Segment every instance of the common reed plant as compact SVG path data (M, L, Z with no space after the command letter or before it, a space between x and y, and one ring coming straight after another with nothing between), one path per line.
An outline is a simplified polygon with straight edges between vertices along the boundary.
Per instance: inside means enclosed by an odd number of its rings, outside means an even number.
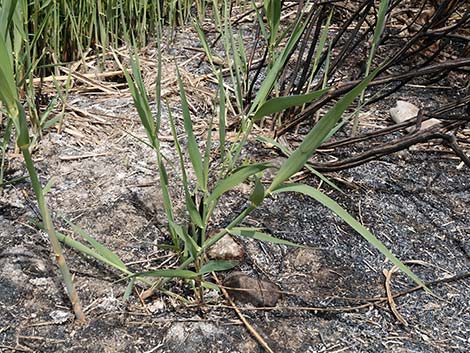
M171 196L169 190L172 186L168 181L165 162L160 148L159 129L163 123L160 79L156 81L157 101L157 116L152 115L140 69L138 56L135 51L131 60L132 71L125 73L136 107L150 143L156 154L169 229L175 250L180 256L179 270L185 270L180 277L191 278L205 284L205 275L211 271L225 270L235 265L226 261L206 260L205 252L227 234L296 246L289 241L278 239L255 228L239 227L245 218L261 205L264 200L272 195L287 192L296 192L311 197L333 211L405 273L418 283L423 284L385 245L337 203L325 194L309 185L292 183L288 180L304 167L310 157L336 126L346 110L362 93L381 68L375 69L347 93L321 118L304 138L300 145L278 169L270 185L265 186L260 181L260 177L266 169L274 167L267 163L240 163L240 156L255 123L268 115L278 113L295 106L300 106L324 95L329 88L301 95L270 98L274 89L276 81L306 24L300 16L292 29L285 46L276 53L258 92L249 107L240 109L241 119L237 140L230 147L225 138L225 109L227 98L221 75L215 68L200 26L195 24L219 83L218 100L218 119L211 118L204 150L200 150L192 128L193 124L187 102L186 93L177 65L175 66L180 94L187 154L183 152L176 132L174 119L170 110L168 119L173 135L175 147L179 157L183 187L185 194L185 203L188 219L178 223L173 216ZM251 180L253 187L249 204L223 228L211 237L207 237L208 227L221 196L243 183ZM210 168L212 144L211 133L214 122L218 123L220 156L219 169ZM235 41L230 39L225 43L227 52L240 55L242 47L236 47ZM232 84L238 84L237 73L241 70L235 58L232 62L234 74L230 75ZM229 36L227 20L225 11L219 25L225 36ZM161 276L162 270L136 274L140 276ZM193 184L188 178L191 167L196 179ZM270 16L280 16L280 11L273 11ZM272 29L279 18L270 20ZM233 87L233 92L240 92L243 87ZM185 157L189 157L190 167L185 162ZM214 181L211 188L208 183L210 179ZM161 54L161 49L157 43L157 51ZM160 57L158 63L160 69L162 64Z
M156 167L162 192L171 250L178 255L179 261L177 267L141 272L131 272L118 256L100 244L90 235L71 223L72 228L87 242L89 246L55 231L46 205L45 190L40 184L29 152L30 140L26 115L16 88L22 87L24 72L32 73L32 66L23 72L15 66L14 47L18 43L6 34L0 43L0 97L16 134L18 146L22 151L41 211L44 228L48 233L77 316L82 318L77 297L57 239L88 255L100 260L120 271L129 282L126 297L137 279L148 286L154 286L171 295L164 285L167 279L178 277L191 281L199 299L203 299L204 288L216 288L207 278L209 273L229 269L238 264L230 261L208 260L206 254L208 249L228 234L293 246L300 246L289 241L276 238L256 228L244 227L242 223L266 199L276 194L295 192L313 198L335 213L418 284L424 285L385 245L330 197L309 185L290 182L291 177L306 166L309 159L320 145L336 131L344 113L364 91L382 67L373 70L371 60L368 74L345 94L330 108L304 137L299 147L293 151L283 150L288 157L279 169L268 163L250 163L241 161L241 156L249 138L254 135L254 126L268 117L311 102L324 97L330 90L326 77L320 88L300 94L282 96L279 83L280 77L313 17L312 13L301 11L293 23L281 30L281 1L264 1L262 6L253 4L269 56L264 77L252 99L245 99L250 90L247 80L249 59L240 32L236 33L231 23L231 1L212 1L212 14L221 37L229 69L229 80L225 83L221 73L214 63L212 52L198 18L194 18L194 24L218 85L216 114L210 118L207 138L202 149L195 135L185 87L176 62L175 68L181 104L185 146L177 133L175 117L168 108L168 117L163 117L162 108L166 103L161 96L162 36L163 14L169 14L171 24L190 18L191 2L175 0L149 3L145 1L109 2L75 2L63 0L47 3L43 14L39 10L38 1L22 2L22 10L36 9L31 24L53 29L51 53L65 55L60 60L64 62L81 56L86 47L105 48L127 41L134 48L130 56L130 69L122 66L138 115L147 135L148 143L155 152ZM180 186L184 191L185 220L176 216L171 190L175 185L168 178L168 163L162 151L159 135L162 124L168 124L172 132L174 147L179 159ZM245 208L209 237L209 226L214 222L214 213L222 197L242 183L251 183L252 191ZM157 46L156 115L151 112L149 96L142 77L137 47L147 40L149 28L154 31ZM227 104L234 102L240 119L235 142L226 141L226 124ZM332 12L327 15L327 24L320 37L320 51L327 47L326 40ZM271 183L264 185L260 180L265 170L273 168L277 169ZM200 1L195 2L199 17L205 15L208 2ZM26 56L29 64L44 57L47 53ZM13 6L20 2L9 0L2 4L2 14L8 13L6 4ZM317 52L314 61L314 72L320 67L321 57ZM213 127L218 131L218 141L216 146L211 134ZM235 96L229 95L223 84L229 84ZM217 150L219 159L216 164L212 152ZM382 0L380 8L387 8L388 0ZM157 281L152 284L146 277L157 277ZM385 20L385 11L380 11L381 23ZM36 40L46 42L48 37L44 35ZM24 13L18 10L15 14L21 19ZM313 78L305 78L309 88ZM27 51L35 53L33 44ZM190 180L189 175L195 175L194 180Z
M18 54L24 53L22 47L24 35L18 27L22 9L16 1L8 0L3 2L0 12L0 17L4 31L0 32L0 100L3 104L6 115L9 120L7 124L7 132L4 137L2 152L4 158L5 147L10 133L10 127L14 125L14 132L16 136L16 144L22 154L36 198L41 215L44 228L48 236L70 300L77 319L81 322L85 320L78 295L75 289L70 272L64 257L60 243L57 236L47 204L46 194L51 184L42 186L35 168L30 149L31 141L25 110L20 100L21 87L18 83L19 77L24 72L19 69L31 65L30 57L26 55L22 57ZM3 169L3 158L2 160L2 171Z

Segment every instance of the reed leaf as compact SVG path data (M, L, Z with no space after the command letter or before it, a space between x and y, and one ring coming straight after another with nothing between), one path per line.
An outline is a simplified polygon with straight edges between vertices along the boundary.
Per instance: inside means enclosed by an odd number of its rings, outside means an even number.
M278 76L283 69L289 56L296 44L300 38L306 26L306 22L298 21L293 29L291 36L288 41L284 49L273 64L262 83L260 88L255 97L250 108L248 115L251 115L252 113L257 111L260 107L266 100L270 93L275 83Z
M241 167L232 174L221 180L216 186L212 192L207 199L207 202L210 203L218 199L222 194L240 184L244 181L249 177L263 171L264 170L271 167L269 164L263 163L259 163L257 164L253 164Z
M404 264L375 236L360 223L355 219L343 208L337 203L329 197L320 191L310 186L302 184L289 184L278 187L273 193L296 192L308 196L319 202L331 210L348 224L372 245L380 251L388 259L414 281L418 284L426 288L423 282Z
M70 225L72 229L89 243L96 251L100 256L107 260L107 263L113 264L113 266L122 270L127 270L126 266L119 257L119 256L97 241L90 235L85 231L77 225L66 219L64 219L66 223Z
M176 66L177 77L181 100L183 118L184 120L184 127L188 141L188 146L187 146L190 159L195 172L199 188L205 192L207 183L204 177L204 171L201 152L200 152L195 136L193 132L193 124L191 120L188 104L180 73L178 67Z
M265 197L265 192L264 187L259 179L255 174L255 186L253 191L250 197L250 201L252 205L256 207L260 205L263 201Z
M305 137L303 141L300 145L284 163L276 175L267 192L270 193L295 173L302 169L305 164L315 151L318 146L324 141L324 139L334 127L341 117L344 112L354 100L367 86L380 69L377 69L364 80L352 89L329 110L326 114L312 129Z
M295 95L279 97L272 98L260 106L253 118L255 121L272 114L280 112L295 106L300 106L318 98L329 91L329 87L321 90L301 95Z
M226 128L226 100L225 89L223 84L222 73L220 72L218 76L219 92L219 109L218 114L219 118L218 121L219 141L220 159L223 164L225 157L225 150Z
M185 205L188 212L193 223L197 225L200 229L204 227L200 214L194 201L191 196L189 189L189 184L186 171L186 166L184 161L184 157L179 140L177 134L173 116L170 109L168 109L170 125L173 138L178 156L179 156L183 186L185 194Z
M270 144L274 146L280 150L285 156L290 157L292 153L292 151L288 148L282 145L277 141L264 136L257 136L257 140L264 143ZM324 182L336 190L344 194L344 192L334 183L321 173L316 170L307 162L304 167Z
M159 270L155 270L135 273L131 277L147 277L168 278L173 278L194 279L198 278L199 274L193 271L181 269L163 269Z
M199 274L202 275L213 272L216 272L228 270L238 265L238 262L231 261L217 260L210 260L203 265L199 271Z

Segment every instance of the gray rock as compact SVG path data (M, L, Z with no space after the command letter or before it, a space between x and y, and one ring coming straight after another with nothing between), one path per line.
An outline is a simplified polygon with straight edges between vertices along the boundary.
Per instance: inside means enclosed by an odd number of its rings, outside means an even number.
M211 247L208 250L207 254L210 259L216 260L237 261L239 262L243 260L244 254L244 250L231 236L227 234Z
M408 120L416 117L419 111L419 108L411 103L404 101L398 100L395 107L390 109L390 114L392 119L398 124ZM421 130L429 128L440 123L441 122L437 119L432 118L422 122L421 126ZM416 130L416 126L412 126L406 129L410 133Z
M391 117L397 124L401 123L405 121L416 117L419 111L418 107L408 102L399 100L396 102L396 106L390 109L390 113Z
M223 285L227 287L227 291L234 300L240 303L247 304L251 304L258 307L270 307L275 306L278 301L281 297L281 294L279 286L267 280L261 280L239 272L234 272L225 278Z
M62 324L68 321L73 319L73 314L69 311L59 310L55 310L51 312L50 311L49 315L55 324Z

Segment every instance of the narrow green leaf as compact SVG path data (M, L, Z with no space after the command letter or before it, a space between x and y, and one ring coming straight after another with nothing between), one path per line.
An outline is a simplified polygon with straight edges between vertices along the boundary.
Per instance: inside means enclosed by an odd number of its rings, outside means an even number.
M198 227L202 229L204 226L204 224L194 201L189 195L185 200L185 205L187 209L190 216L192 222Z
M207 57L214 73L216 72L213 60L212 52L206 38L199 21L195 18L193 21L193 26L195 27L204 50L205 54Z
M6 155L7 147L9 146L12 128L12 124L13 124L11 119L8 119L5 128L3 136L3 139L1 147L0 166L0 188L10 182L4 182L4 176L6 159Z
M44 187L43 190L43 195L46 195L50 190L54 183L54 179L52 177L51 180L50 178Z
M16 141L19 148L23 150L28 148L30 144L29 130L25 111L21 103L17 100L16 102L18 115L16 117L13 121L17 130L17 136ZM15 125L15 121L17 122Z
M13 72L12 61L12 53L7 47L3 33L0 33L0 99L3 101L10 113L14 111L16 107L14 103L17 99L18 95L17 96L16 85ZM10 114L14 116L17 114Z
M136 54L133 58L131 55L132 74L133 72L134 80L130 75L126 68L121 66L127 81L134 103L139 115L142 124L145 130L151 146L155 150L159 169L160 183L163 196L163 200L166 216L169 221L173 221L173 211L171 198L168 186L168 179L160 147L160 142L158 138L156 125L150 108L144 83L140 71L140 66L138 56ZM170 226L170 231L172 239L176 248L179 248L178 237ZM159 116L161 113L160 102L158 102L157 121L159 125ZM157 82L156 92L158 96L159 92L159 82Z
M156 124L156 128L157 134L160 129L162 106L161 92L162 74L162 52L161 47L162 35L161 37L162 30L160 21L157 26L157 32L156 30L157 38L157 51L158 55L157 66L157 76L155 86L156 99L157 111Z
M222 72L220 72L218 76L219 94L219 133L220 155L221 161L223 164L225 157L225 149L226 127L226 98L224 84L223 86Z
M325 25L320 36L320 37L314 60L313 66L311 70L311 73L309 78L307 87L310 87L313 79L314 75L317 71L318 64L325 47L327 37L328 37L329 30L332 16L333 16L334 8L333 6L328 17ZM327 76L328 70L329 69L325 68L325 76ZM328 82L325 78L324 83Z
M253 101L248 114L249 115L258 109L261 104L263 104L269 95L276 80L278 76L284 67L289 55L298 41L306 26L306 21L298 21L293 29L292 34L286 46L283 51L278 57L271 68L268 72L258 92Z
M374 30L373 41L373 48L371 51L370 55L373 56L375 55L375 51L380 41L380 38L385 27L386 18L386 14L389 6L389 0L381 0L379 7L376 26L375 26Z
M381 35L385 26L386 20L386 15L388 8L389 4L389 0L381 0L379 7L377 21L375 26L374 31L371 48L367 59L365 73L366 76L369 75L370 69L372 65L372 62L379 44ZM354 116L352 131L353 136L357 133L359 125L359 108ZM361 107L364 100L364 92L361 93L359 100L358 107Z
M302 245L298 244L285 240L277 238L263 232L259 232L257 228L234 227L226 230L231 234L237 236L251 238L262 241L276 244L292 246L297 247L305 247Z
M239 108L243 111L243 90L244 84L243 80L241 76L243 69L240 57L240 49L235 41L233 34L230 34L229 37L230 44L232 51L232 57L231 55L232 61L231 65L234 69L236 83L234 87L236 93L236 97ZM232 33L232 28L230 22L227 23L230 29L230 33Z
M211 115L207 132L207 137L205 150L203 166L204 182L203 190L207 190L207 183L209 176L209 169L211 161L212 139L212 132L214 117Z
M156 133L156 129L147 98L146 92L142 82L143 81L140 72L140 68L138 58L136 54L135 58L131 58L131 62L134 79L131 76L126 68L122 66L122 69L124 74L133 98L134 104L137 110L142 124L146 132L148 138L153 147L156 148L155 142L157 137ZM140 84L135 82L141 82Z
M2 1L2 6L0 9L0 35L6 37L9 33L8 29L11 27L11 23L18 1L16 0L6 0Z
M173 138L178 156L179 156L183 186L185 194L185 205L188 212L190 216L192 222L200 228L204 226L200 215L198 210L191 196L189 189L189 183L187 178L186 167L183 154L179 140L177 134L173 116L168 106L168 108L170 125Z
M201 284L202 287L212 290L216 290L214 291L220 292L220 288L215 284L211 282L206 281L202 281Z
M58 115L51 119L46 121L42 127L45 131L46 130L51 127L54 126L62 120L64 116L62 113L59 113Z
M173 216L173 212L172 201L169 190L168 185L168 178L166 170L161 153L159 147L159 143L156 150L157 154L157 158L159 162L159 167L160 185L162 192L163 198L163 202L165 209L166 216L168 221L173 221L174 217ZM178 246L178 241L177 243L176 238L171 228L170 230L175 246Z
M264 5L266 16L267 17L270 29L270 33L269 40L271 46L275 43L278 31L280 21L281 13L281 1L277 0L265 0Z
M236 171L219 182L216 186L213 191L208 198L206 202L210 203L218 199L222 194L240 184L248 178L249 176L254 175L270 167L270 165L263 163L253 164L241 167Z
M205 187L206 183L204 179L204 171L203 166L202 157L197 144L193 131L192 123L189 110L185 91L179 71L178 66L176 66L177 78L180 91L181 102L184 124L184 126L188 141L188 147L189 156L195 172L199 187L201 190L205 191Z
M324 138L334 127L341 117L344 112L359 94L366 88L369 83L375 76L379 70L379 67L365 79L350 91L328 111L324 117L318 122L306 136L301 144L281 167L268 190L268 194L275 189L281 184L288 179L295 173L302 169L305 164L315 151L318 146L323 142Z
M279 97L273 98L264 103L257 111L253 117L254 120L257 120L269 115L280 112L289 108L296 106L300 106L311 101L320 97L325 93L329 91L329 87L321 90L302 95L298 95Z
M200 248L192 237L190 237L186 230L182 227L172 221L169 221L170 228L182 239L191 256L191 257L196 258L197 255L200 250Z
M271 144L273 145L281 151L285 156L290 157L292 153L292 151L275 140L273 139L268 138L264 136L257 136L257 140L261 142ZM306 162L305 166L310 172L319 178L333 188L338 191L344 194L344 193L340 188L321 173L316 170L307 163Z
M215 272L224 271L232 268L238 265L238 262L230 261L214 260L210 260L202 266L199 272L200 276L208 273Z
M41 115L40 122L41 126L44 126L45 123L50 114L56 105L57 101L57 99L55 96L49 103L46 109Z
M256 207L260 205L264 199L265 197L265 192L263 184L261 182L257 176L255 176L255 187L250 197L250 200L252 204Z
M135 278L131 278L126 288L126 290L122 298L123 302L126 302L129 298L132 292L133 286L134 288Z
M302 184L292 184L278 187L273 193L290 192L288 191L301 193L316 200L331 210L353 228L357 232L384 255L395 265L417 283L417 284L425 287L423 282L405 265L377 238L359 222L355 219L343 208L332 199L315 188Z
M132 275L132 272L128 271L126 267L120 266L106 258L101 255L95 251L91 249L79 242L57 231L56 234L57 238L66 245L84 254L92 257L117 269L118 270L128 275Z
M116 268L128 269L122 261L116 254L101 244L97 241L90 235L78 226L74 224L70 221L66 219L64 219L72 228L75 232L81 236L89 243L93 246L100 255L110 263L114 264Z

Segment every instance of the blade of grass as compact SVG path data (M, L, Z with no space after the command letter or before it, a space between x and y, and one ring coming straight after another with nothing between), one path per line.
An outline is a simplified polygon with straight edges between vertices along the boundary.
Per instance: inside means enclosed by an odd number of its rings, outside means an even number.
M180 269L163 269L159 270L155 270L135 273L131 277L148 277L169 278L174 278L176 277L186 279L195 279L199 277L199 274L193 271Z
M216 272L228 270L238 265L238 262L231 261L215 260L210 260L202 266L199 272L200 275L202 275L213 272Z
M263 201L265 196L265 192L263 184L262 184L259 179L255 174L255 187L251 195L250 196L250 201L252 205L256 207L260 205Z
M272 98L260 106L256 113L253 117L253 120L258 120L266 116L276 113L281 112L289 108L296 106L300 106L311 101L320 97L329 91L329 87L321 90L302 95L295 95L279 97Z
M311 85L314 77L314 75L317 71L317 68L322 54L325 47L326 41L328 34L332 16L334 12L334 8L332 8L328 17L324 28L320 36L318 47L316 50L314 61L311 71L310 77L309 78L308 83L306 86L308 89ZM327 73L329 68L325 68L325 73ZM324 81L326 84L326 79Z
M265 102L271 91L278 76L284 67L287 60L296 43L297 43L306 26L306 22L298 21L293 29L292 34L286 46L282 52L274 63L272 67L267 74L259 90L254 99L249 111L248 115L250 115L258 110L261 105Z
M127 270L127 267L117 255L106 247L101 244L97 241L90 235L77 225L68 220L64 218L65 222L70 225L73 230L83 238L91 245L94 247L98 254L99 254L108 261L106 262L114 264L114 267L124 269L122 270Z
M93 250L80 242L73 239L59 232L56 232L58 238L61 242L70 247L84 254L92 257L118 270L127 275L132 275L133 273L126 268L125 264L124 266L120 265L116 262L112 261L108 258Z
M375 56L377 48L380 42L380 38L382 34L385 27L386 20L386 16L389 5L389 0L381 0L379 7L378 15L376 24L373 36L371 49L369 55L367 59L365 75L367 76L369 74L372 63L372 61ZM359 109L354 117L353 124L352 132L353 136L357 133L359 121ZM364 93L362 91L359 99L358 106L361 106L364 100Z
M219 88L219 118L218 122L219 124L218 129L219 129L220 159L222 164L224 164L225 156L225 149L226 127L226 104L225 106L226 100L225 89L223 85L222 75L221 71L218 76Z
M359 94L366 88L369 83L375 76L379 70L379 67L365 79L351 90L330 109L326 114L311 130L300 145L284 163L276 175L267 192L268 194L274 190L280 185L303 167L319 145L323 142L324 138L334 127L341 117L344 112Z
M333 200L315 188L302 184L289 184L287 185L280 186L272 193L295 192L311 197L332 211L348 224L357 232L384 255L395 265L419 285L423 286L429 293L430 291L419 278L405 265L377 238L359 222L355 219L343 208Z
M244 181L249 177L258 173L270 167L270 165L263 163L253 164L241 167L235 172L219 182L214 189L207 199L207 203L210 203L218 199L221 195L227 191L232 189Z
M191 120L188 104L180 73L177 64L176 67L177 79L180 92L182 111L185 131L187 136L188 150L189 156L195 172L199 188L205 193L207 182L204 178L204 171L202 159L202 155L201 154L193 132L193 124Z
M200 229L204 227L201 217L189 190L189 185L187 177L186 168L183 155L177 134L173 116L168 106L169 119L171 130L177 153L179 157L180 163L183 186L185 194L185 205L188 212L193 223L197 225Z
M261 142L267 143L273 145L281 151L285 156L290 157L292 153L292 151L275 140L262 136L257 136L257 140ZM316 170L307 163L306 162L305 167L306 169L336 190L344 194L344 193L340 188L321 173Z
M85 317L69 269L65 260L59 240L57 239L56 232L47 205L46 199L29 149L30 145L30 141L27 121L25 112L23 107L18 99L18 93L14 76L12 62L13 53L9 51L5 42L3 35L0 34L0 99L6 107L8 117L10 118L16 128L17 144L22 153L35 195L48 237L66 288L67 293L78 321L85 322ZM0 8L1 12L5 8Z
M5 129L2 142L1 151L0 173L0 187L1 187L7 183L4 183L4 174L5 168L6 154L10 141L11 134L12 122L9 118L6 123Z
M196 258L197 255L200 250L200 248L192 237L190 237L188 233L179 225L172 221L171 220L170 225L174 230L178 236L182 239L188 251L192 258Z
M140 67L138 57L136 54L134 59L131 55L131 62L134 79L130 76L128 71L120 62L115 52L113 52L114 57L124 74L127 82L142 124L145 130L150 143L156 153L158 167L165 211L168 221L174 222L172 202L168 186L168 179L162 155L155 122L153 118L148 100L146 91L140 71ZM173 243L176 249L180 248L179 237L175 234L174 229L170 226L170 231ZM161 67L161 61L157 64ZM157 113L161 114L160 108ZM161 120L158 116L157 121Z

